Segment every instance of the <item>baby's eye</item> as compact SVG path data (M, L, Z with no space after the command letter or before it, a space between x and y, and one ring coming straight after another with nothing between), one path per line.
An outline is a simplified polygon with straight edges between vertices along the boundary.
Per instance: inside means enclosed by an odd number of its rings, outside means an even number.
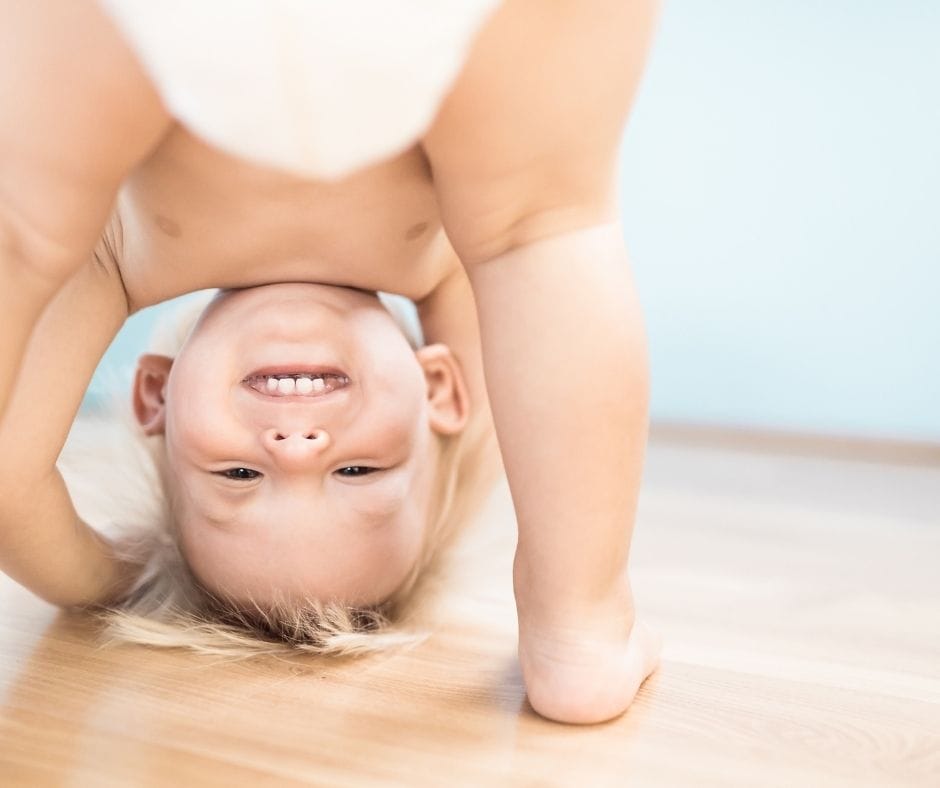
M338 470L337 473L342 476L349 477L355 477L367 475L380 469L367 466L348 466Z
M218 472L218 475L221 475L229 479L241 481L244 480L252 480L261 476L260 472L247 468L241 467L237 467Z

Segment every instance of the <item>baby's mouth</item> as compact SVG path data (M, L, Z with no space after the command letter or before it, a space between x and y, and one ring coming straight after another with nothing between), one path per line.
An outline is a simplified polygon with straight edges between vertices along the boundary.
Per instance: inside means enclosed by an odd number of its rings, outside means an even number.
M320 373L296 372L297 373L253 374L245 378L243 383L255 391L264 395L274 397L315 397L324 395L348 386L350 382L349 377L341 373L324 372Z

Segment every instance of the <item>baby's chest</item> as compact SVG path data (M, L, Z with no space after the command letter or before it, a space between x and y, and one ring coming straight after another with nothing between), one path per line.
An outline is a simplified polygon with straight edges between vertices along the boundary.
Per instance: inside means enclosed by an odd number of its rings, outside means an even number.
M280 281L317 281L370 289L382 289L418 298L432 288L441 274L443 235L427 163L418 147L336 182L308 181L238 160L204 144L181 129L171 134L152 157L127 180L118 200L114 221L120 225L120 267L133 302L143 306L189 291L211 287L241 287Z

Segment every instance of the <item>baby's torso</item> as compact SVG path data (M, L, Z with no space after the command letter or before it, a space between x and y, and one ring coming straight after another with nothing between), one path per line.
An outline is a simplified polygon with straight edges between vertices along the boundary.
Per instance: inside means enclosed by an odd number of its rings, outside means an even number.
M442 230L427 161L419 145L385 161L333 182L305 179L235 158L209 146L177 124L150 158L129 176L120 194L109 231L133 308L142 307L190 291L212 287L238 287L288 281L313 281L400 293L417 299L431 291L456 261Z
M199 3L173 2L172 13L145 0L102 0L101 5L147 72L168 113L179 120L148 161L126 180L113 224L120 224L119 259L132 302L152 303L192 289L306 279L397 292L416 298L430 291L441 277L442 260L454 264L441 228L429 170L419 142L436 117L438 107L463 68L477 34L498 16L499 0L451 0L447 3L350 0L339 3L305 3L251 0L223 18Z

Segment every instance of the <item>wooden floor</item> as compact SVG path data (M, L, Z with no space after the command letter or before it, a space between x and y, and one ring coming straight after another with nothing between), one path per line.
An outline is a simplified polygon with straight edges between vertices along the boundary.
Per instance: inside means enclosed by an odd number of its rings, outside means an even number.
M514 657L514 621L508 582L514 533L505 491L495 497L442 606L441 624L429 641L410 651L342 663L296 658L235 663L134 647L99 648L87 620L58 613L5 580L0 581L0 785L244 785L808 786L940 786L940 468L824 459L686 444L671 439L652 444L631 565L638 605L665 638L663 667L646 683L627 715L607 724L580 728L545 722L528 708Z

